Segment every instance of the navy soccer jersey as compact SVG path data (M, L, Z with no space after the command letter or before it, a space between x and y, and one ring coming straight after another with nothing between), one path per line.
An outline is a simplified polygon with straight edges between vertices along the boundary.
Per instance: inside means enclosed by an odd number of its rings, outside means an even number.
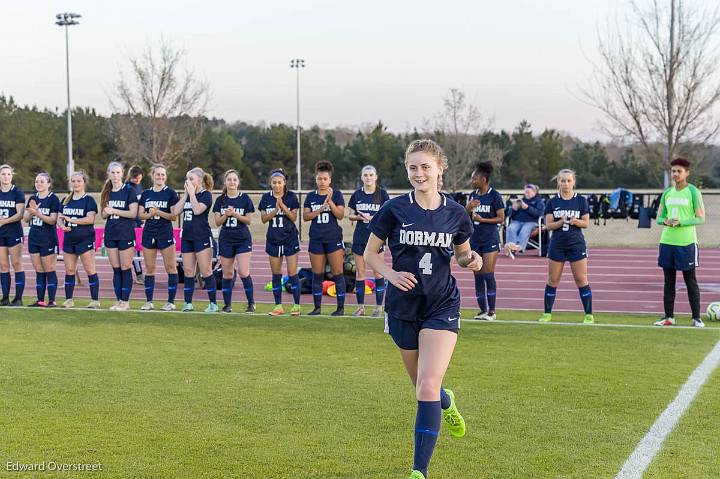
M349 201L348 206L359 213L364 213L370 216L374 216L379 210L382 205L389 200L389 196L385 189L380 188L372 193L365 193L364 189L360 188L353 193ZM353 236L353 244L366 244L370 235L369 222L359 221L356 224Z
M139 203L148 213L151 208L156 208L160 211L166 213L170 213L172 208L179 200L178 195L175 190L165 185L160 191L156 191L152 188L145 190L140 197ZM157 215L149 218L145 223L144 232L151 233L156 235L163 232L172 231L172 222Z
M552 232L551 239L551 246L557 248L561 248L585 245L585 240L581 228L569 224L571 218L581 219L584 215L589 213L588 202L584 196L574 193L573 197L567 200L562 198L558 193L547 202L545 208L545 214L552 214L556 221L561 218L564 213L568 221L562 227Z
M497 211L504 209L505 205L501 195L492 187L484 194L480 194L479 190L473 191L469 196L468 201L477 200L480 202L472 211L483 218L495 218L498 216ZM498 224L481 223L473 220L474 230L471 240L471 244L481 246L492 244L498 244L500 241L498 228Z
M183 214L182 218L183 222L182 238L185 240L197 241L201 241L212 237L211 229L208 220L208 216L211 210L212 204L212 192L205 190L196 194L196 198L198 202L206 205L207 207L204 212L199 215L195 215L192 209L192 204L188 198L183 207Z
M109 216L106 221L104 236L106 239L114 241L131 241L135 239L134 226L135 228L135 218L125 218L114 214ZM117 210L125 211L129 211L131 205L138 202L135 190L128 183L124 183L118 191L110 191L108 198L108 206Z
M56 225L46 223L37 216L32 216L30 222L29 240L35 243L42 244L57 244L57 238ZM47 216L60 211L60 200L53 192L49 192L45 198L41 198L36 194L32 195L28 202L27 207L32 200L37 206L38 211L43 215Z
M278 209L277 213L268 223L268 228L266 238L267 242L275 244L282 244L292 238L297 238L298 232L295 223L287 218L282 210ZM271 213L276 207L276 199L271 191L263 194L258 205L258 209L267 213ZM296 210L300 208L298 197L294 192L289 191L284 194L282 201L290 211Z
M310 240L320 242L342 242L342 230L336 218L329 207L324 211L312 220L309 232L309 236ZM318 194L317 189L308 193L304 202L304 207L309 209L314 212L322 208L327 195L322 195ZM345 206L343 195L340 190L333 190L332 201L338 206Z
M411 272L417 280L416 286L408 292L403 292L391 284L387 287L386 306L387 312L404 320L421 320L437 313L459 311L460 303L460 295L455 280L451 274L451 261L453 254L453 245L462 245L472 236L473 228L470 218L464 208L459 204L444 197L439 208L431 211L424 209L415 202L414 192L390 199L379 211L370 223L370 231L381 240L387 240L392 256L392 268L396 271Z
M233 207L235 211L244 216L255 211L254 205L248 195L240 192L238 196L233 198L223 194L218 197L215 203L212 212L217 213L224 214L229 207ZM220 241L238 242L251 240L251 235L248 226L234 217L228 217L221 227L219 238Z
M86 193L78 199L73 199L70 192L70 201L62 206L62 214L68 218L65 223L65 226L70 227L71 231L65 233L65 242L83 239L92 238L91 241L95 242L95 232L94 225L90 224L86 225L80 225L73 223L73 219L85 218L91 211L97 214L98 210L97 204L92 196Z
M25 196L23 192L14 185L13 184L7 193L0 190L0 218L5 219L9 218L17 214L17 203L25 204ZM22 237L23 233L23 229L21 224L21 220L0 226L0 237Z

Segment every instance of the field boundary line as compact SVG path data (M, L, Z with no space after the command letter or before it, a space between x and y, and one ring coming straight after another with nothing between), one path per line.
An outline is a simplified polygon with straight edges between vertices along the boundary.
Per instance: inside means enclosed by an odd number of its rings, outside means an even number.
M675 398L659 416L628 458L615 479L641 479L644 473L661 448L665 440L676 426L694 400L700 390L713 372L720 364L720 342L719 340L701 363L692 373L680 390Z
M467 323L484 324L491 324L495 323L508 324L513 324L536 325L540 327L545 326L565 326L588 327L606 327L629 328L645 329L664 330L674 330L687 329L707 331L720 331L720 328L710 327L702 328L698 328L691 326L683 326L675 325L671 327L663 327L651 325L629 324L595 323L590 325L580 322L567 322L553 321L541 323L537 321L521 320L502 320L486 321L464 318L460 320Z

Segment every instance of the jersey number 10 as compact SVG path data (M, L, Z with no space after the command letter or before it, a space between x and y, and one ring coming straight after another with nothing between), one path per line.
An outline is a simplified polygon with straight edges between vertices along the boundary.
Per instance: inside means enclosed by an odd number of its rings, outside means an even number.
M329 218L329 213L325 212L319 215L317 221L318 224L328 224L329 222L330 216Z

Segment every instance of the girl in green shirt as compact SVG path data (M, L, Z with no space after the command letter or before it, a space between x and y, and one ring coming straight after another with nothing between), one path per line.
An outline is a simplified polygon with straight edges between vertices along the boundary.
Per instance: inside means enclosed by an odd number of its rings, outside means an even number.
M692 313L692 324L696 327L705 327L700 315L700 293L694 269L698 266L698 253L696 225L704 224L705 216L702 196L699 190L687 181L690 171L690 162L682 157L671 161L671 174L675 185L664 192L661 199L657 216L657 224L664 226L660 240L658 265L664 270L664 293L663 297L665 316L654 324L658 326L671 326L675 324L673 317L676 287L676 271L682 271L687 290Z

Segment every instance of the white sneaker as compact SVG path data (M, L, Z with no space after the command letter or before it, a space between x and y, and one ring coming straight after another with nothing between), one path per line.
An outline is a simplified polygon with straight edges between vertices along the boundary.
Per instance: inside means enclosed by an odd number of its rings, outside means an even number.
M100 302L98 301L93 300L91 301L90 301L87 307L89 309L100 309Z
M154 304L151 302L147 302L139 309L145 311L154 310Z
M473 317L476 320L486 320L487 314L487 312L483 311L481 311Z
M171 303L167 303L161 308L163 312L164 311L174 311L176 308L175 304Z
M115 310L118 311L128 311L130 308L130 306L128 302L124 301L120 301L116 306Z
M119 301L118 301L110 307L109 306L109 310L113 311L117 310L121 302Z
M70 299L66 299L63 303L63 307L66 308L73 308L74 306L74 301L71 297Z
M704 328L705 326L704 322L699 318L693 318L692 322L692 326L695 327L700 328Z
M674 318L670 317L671 318L665 317L653 323L653 325L658 326L671 326L675 325L675 321Z
M490 314L488 312L482 320L487 321L495 321L496 319L496 313Z

